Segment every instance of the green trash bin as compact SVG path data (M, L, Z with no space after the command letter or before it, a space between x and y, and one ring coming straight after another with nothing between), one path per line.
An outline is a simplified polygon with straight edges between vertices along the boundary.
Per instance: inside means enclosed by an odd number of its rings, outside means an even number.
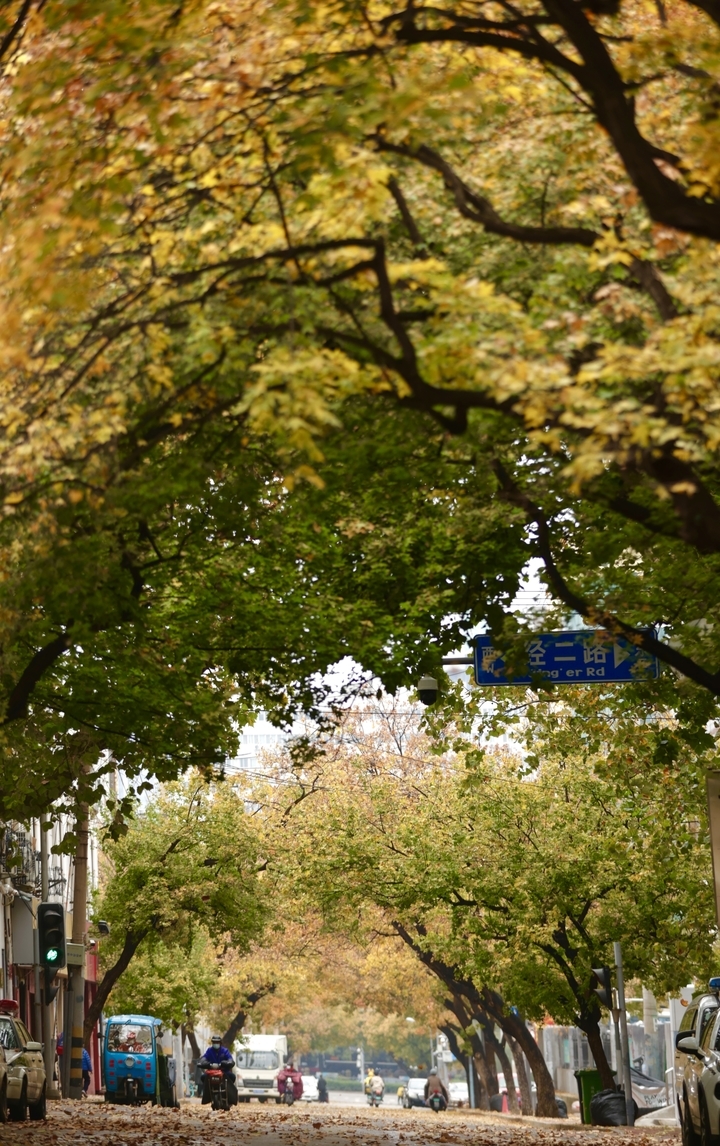
M593 1096L603 1090L599 1071L595 1068L584 1068L574 1072L577 1082L580 1106L581 1120L583 1124L591 1124L590 1103Z

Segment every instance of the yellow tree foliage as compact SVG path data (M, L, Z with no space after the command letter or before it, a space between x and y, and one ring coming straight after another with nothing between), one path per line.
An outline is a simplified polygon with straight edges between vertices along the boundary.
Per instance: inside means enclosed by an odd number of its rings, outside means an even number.
M190 467L200 431L229 424L238 438L231 470L240 472L258 447L273 456L272 492L326 482L330 442L353 432L358 410L412 411L413 420L392 422L400 443L412 434L494 488L477 499L479 519L493 499L525 533L556 598L597 625L630 637L714 696L720 692L712 611L720 546L717 295L720 224L716 90L720 41L718 0L523 0L519 6L464 0L433 5L249 0L38 2L19 0L0 9L0 356L0 495L5 513L0 578L9 587L35 558L113 522L143 528L117 492L130 490L139 505L148 486ZM18 602L9 588L0 613L3 649L23 646L28 614L44 615L43 593ZM461 477L427 493L454 509L469 495ZM63 654L72 612L66 604L47 659ZM648 620L675 625L681 636L669 642L647 629ZM689 595L672 579L692 565ZM446 578L461 590L466 571L452 569ZM209 466L205 457L197 488L207 493ZM15 660L6 675L23 678ZM27 688L16 708L26 714Z

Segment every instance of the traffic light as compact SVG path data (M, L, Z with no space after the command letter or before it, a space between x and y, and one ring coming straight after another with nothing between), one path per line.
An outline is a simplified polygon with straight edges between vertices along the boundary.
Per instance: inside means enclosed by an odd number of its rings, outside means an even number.
M41 965L58 970L66 965L65 915L62 904L46 902L39 904L37 916L39 944L39 958Z
M598 984L594 991L603 1006L610 1010L613 1008L613 1000L611 978L611 973L608 967L593 968L592 973Z
M37 914L39 961L45 969L45 1005L50 1004L56 995L59 988L52 984L57 971L66 965L65 915L62 904L46 902L39 905Z

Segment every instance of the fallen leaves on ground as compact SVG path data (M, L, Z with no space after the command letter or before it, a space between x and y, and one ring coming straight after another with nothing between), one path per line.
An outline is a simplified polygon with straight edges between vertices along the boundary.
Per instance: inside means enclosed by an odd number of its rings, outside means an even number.
M41 1123L7 1124L0 1131L1 1146L139 1146L245 1146L309 1146L315 1142L325 1146L374 1146L386 1142L406 1146L447 1146L577 1146L631 1146L657 1146L679 1140L679 1132L665 1128L607 1129L582 1127L576 1122L553 1123L545 1120L514 1121L500 1115L454 1111L437 1116L429 1111L326 1107L321 1113L303 1107L289 1110L242 1105L229 1112L215 1112L196 1103L184 1103L180 1111L142 1107L134 1108L118 1107L92 1101L84 1103L65 1101L50 1103L47 1122Z

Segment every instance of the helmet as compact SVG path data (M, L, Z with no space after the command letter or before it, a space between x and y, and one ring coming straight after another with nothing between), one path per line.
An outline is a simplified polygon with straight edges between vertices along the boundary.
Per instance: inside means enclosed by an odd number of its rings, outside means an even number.
M220 1045L222 1040L221 1041L221 1036L217 1035L215 1035L211 1037L211 1042L214 1046L215 1044Z

